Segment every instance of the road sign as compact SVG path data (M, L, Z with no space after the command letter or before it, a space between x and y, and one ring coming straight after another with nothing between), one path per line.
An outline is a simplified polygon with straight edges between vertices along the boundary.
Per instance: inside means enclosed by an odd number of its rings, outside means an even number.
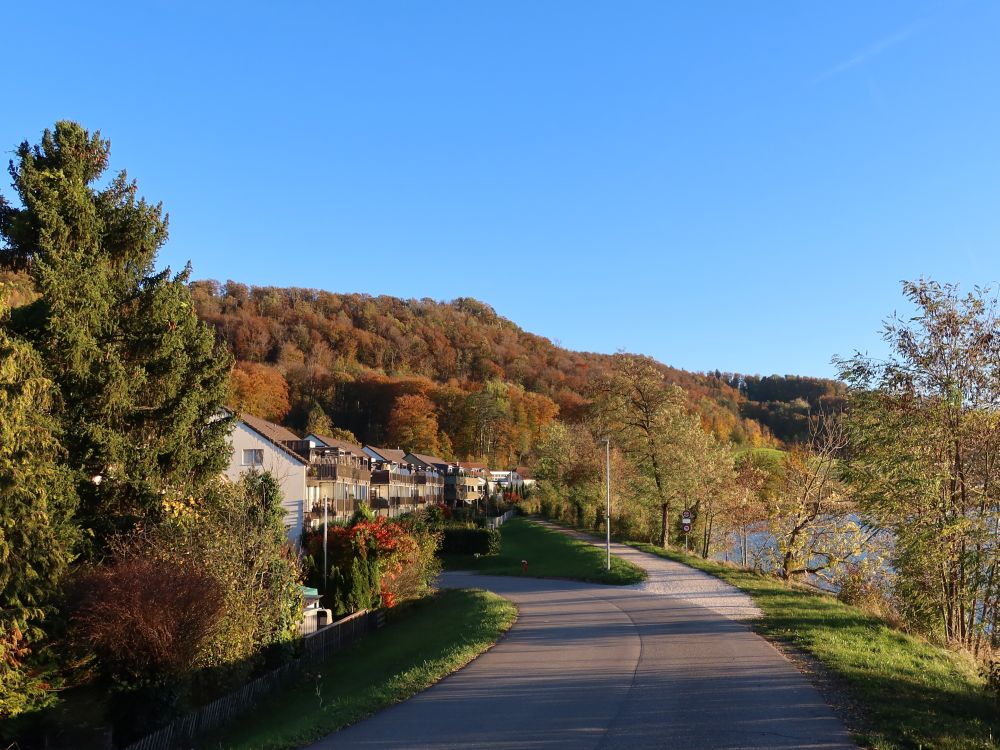
M686 509L682 511L682 519L686 519L682 523L689 523L692 516L691 510Z
M689 523L682 523L682 529L684 533L689 533L691 529L691 524Z

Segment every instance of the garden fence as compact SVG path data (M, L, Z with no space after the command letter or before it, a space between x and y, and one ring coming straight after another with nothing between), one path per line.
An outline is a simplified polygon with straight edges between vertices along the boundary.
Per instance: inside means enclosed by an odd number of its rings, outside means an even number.
M496 528L502 525L507 520L508 520L516 514L516 510L512 509L499 516L485 519L485 526L489 528Z
M177 719L162 728L127 746L124 750L170 750L185 745L189 746L194 737L222 726L251 707L264 696L281 687L304 668L321 661L348 645L362 635L383 626L385 621L385 611L361 610L303 638L300 655L293 660L203 707Z

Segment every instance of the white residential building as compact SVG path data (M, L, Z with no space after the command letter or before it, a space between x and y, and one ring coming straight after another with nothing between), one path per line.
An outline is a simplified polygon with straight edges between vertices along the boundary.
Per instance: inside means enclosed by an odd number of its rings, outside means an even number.
M243 473L252 470L269 472L279 483L282 493L282 505L285 510L285 526L289 540L294 544L299 545L306 509L308 459L295 452L286 442L300 442L297 436L285 428L247 413L237 415L237 421L230 435L232 451L229 465L224 473L232 481L238 481Z

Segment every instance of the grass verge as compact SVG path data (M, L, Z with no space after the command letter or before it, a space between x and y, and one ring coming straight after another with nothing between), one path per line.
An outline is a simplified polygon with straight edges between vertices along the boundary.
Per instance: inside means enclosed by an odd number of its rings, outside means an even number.
M452 570L473 570L486 574L570 579L618 585L633 584L646 579L646 571L613 555L611 571L607 571L605 553L592 545L548 529L521 518L515 518L501 526L502 545L500 554L475 558L468 556L443 556L444 568ZM528 573L522 570L521 560L528 560Z
M899 631L855 607L844 604L831 595L788 586L774 578L646 544L630 543L635 548L683 563L716 576L749 593L764 613L764 619L754 627L765 637L794 645L817 659L829 673L845 685L862 718L863 726L855 727L857 740L865 747L882 749L901 748L983 749L1000 747L1000 699L988 692L973 660Z
M511 602L483 590L447 590L389 611L387 627L365 637L303 676L287 689L262 701L253 711L225 729L206 737L198 746L223 750L282 750L302 747L332 732L356 722L385 707L401 701L425 689L461 667L492 646L516 619L516 608Z

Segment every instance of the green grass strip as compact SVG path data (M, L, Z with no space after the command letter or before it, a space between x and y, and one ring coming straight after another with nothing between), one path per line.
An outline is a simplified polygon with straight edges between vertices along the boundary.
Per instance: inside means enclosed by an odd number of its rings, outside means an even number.
M568 579L618 585L638 583L647 577L646 570L613 555L611 571L606 569L606 556L604 551L590 544L546 528L521 518L515 518L501 526L502 545L500 554L475 558L471 556L444 556L443 561L446 570L472 570L487 574ZM528 572L522 570L522 560L528 561Z
M765 615L755 627L763 636L791 643L815 657L828 671L845 683L862 716L865 726L857 727L856 739L865 747L882 749L901 748L983 749L1000 747L1000 699L988 692L973 660L894 629L858 608L844 604L831 595L788 586L776 578L646 544L629 543L636 548L708 572L749 593Z
M282 750L299 748L420 692L463 666L494 644L513 624L518 613L512 603L492 593L479 590L447 590L389 611L386 627L367 636L303 676L285 690L262 701L251 712L198 743L198 747L232 750Z

